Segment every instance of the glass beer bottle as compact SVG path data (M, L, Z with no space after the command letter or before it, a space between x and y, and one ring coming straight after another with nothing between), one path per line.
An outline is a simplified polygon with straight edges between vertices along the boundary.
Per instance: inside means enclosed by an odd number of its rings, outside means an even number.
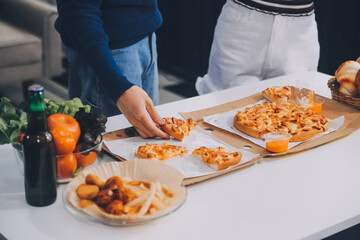
M25 192L27 204L34 206L46 206L55 202L57 194L56 173L56 160L54 140L48 129L43 96L44 88L39 85L35 84L28 87L29 106L28 109L28 125L27 130L23 139L24 165Z

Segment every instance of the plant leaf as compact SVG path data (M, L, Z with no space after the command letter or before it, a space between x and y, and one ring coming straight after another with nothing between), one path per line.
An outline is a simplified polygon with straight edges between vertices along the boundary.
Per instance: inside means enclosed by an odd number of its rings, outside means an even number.
M10 108L12 107L5 106L4 109L4 111L2 115L1 116L5 121L9 123L10 121L16 119L14 120L19 120L18 116L17 115L15 107Z
M8 103L12 104L11 103L10 99L6 98L7 97L2 97L0 101L0 107L1 113L5 105L10 104Z
M18 116L19 120L23 123L26 123L27 126L27 113L23 111L20 112L20 110Z
M10 142L9 135L9 130L7 126L7 124L1 117L0 120L0 144L5 144Z

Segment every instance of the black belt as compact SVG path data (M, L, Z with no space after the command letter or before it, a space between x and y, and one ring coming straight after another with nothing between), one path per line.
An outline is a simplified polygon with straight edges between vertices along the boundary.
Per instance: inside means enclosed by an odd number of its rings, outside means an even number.
M272 4L276 4L276 6L272 6L255 2L251 0L233 0L234 2L242 5L246 7L260 11L266 13L277 15L277 14L288 15L311 15L314 11L314 4L312 0L304 1L296 1L272 0L262 0L262 2ZM296 6L299 8L290 8L294 6Z

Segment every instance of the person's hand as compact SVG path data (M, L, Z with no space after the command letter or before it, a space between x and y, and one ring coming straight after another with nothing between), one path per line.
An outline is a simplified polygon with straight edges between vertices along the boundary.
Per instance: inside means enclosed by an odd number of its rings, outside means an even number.
M155 108L152 101L144 90L136 86L133 86L130 88L121 95L117 101L117 105L120 110L125 116L128 120L137 130L141 137L145 138L157 136L164 138L169 138L169 135L158 128L157 125L161 125L165 124L164 120L160 117Z

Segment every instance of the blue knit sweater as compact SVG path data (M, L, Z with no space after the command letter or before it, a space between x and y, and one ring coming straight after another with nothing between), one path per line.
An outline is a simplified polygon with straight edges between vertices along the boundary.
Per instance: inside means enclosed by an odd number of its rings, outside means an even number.
M57 4L59 16L55 24L55 28L59 33L64 44L69 47L78 50L83 57L94 70L100 82L109 96L114 102L129 88L133 85L126 78L117 66L111 54L110 49L120 48L129 46L137 42L150 34L160 27L162 23L162 18L157 6L157 0L58 0Z

